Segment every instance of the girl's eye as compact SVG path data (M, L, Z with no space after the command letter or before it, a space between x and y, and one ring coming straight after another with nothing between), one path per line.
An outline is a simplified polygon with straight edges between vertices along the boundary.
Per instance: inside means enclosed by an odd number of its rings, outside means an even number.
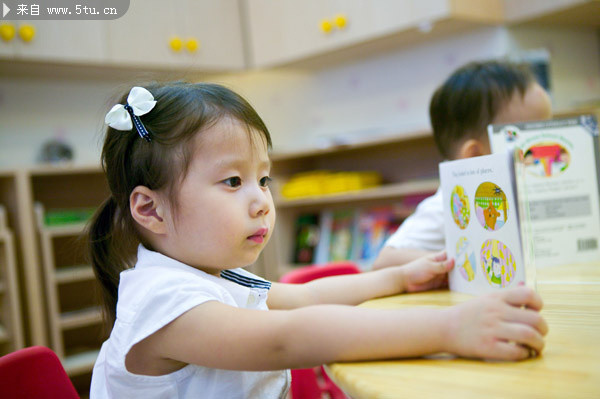
M240 177L236 176L235 177L231 177L227 179L224 180L223 183L231 187L236 187L240 186L242 182Z
M268 187L270 183L272 180L272 178L265 176L260 179L260 183L261 187Z

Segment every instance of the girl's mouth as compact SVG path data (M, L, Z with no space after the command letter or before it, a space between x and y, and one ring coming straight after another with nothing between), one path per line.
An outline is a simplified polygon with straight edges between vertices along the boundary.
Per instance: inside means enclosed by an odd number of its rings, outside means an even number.
M253 234L246 238L250 240L257 243L263 243L266 236L268 232L268 228L262 228L258 230Z

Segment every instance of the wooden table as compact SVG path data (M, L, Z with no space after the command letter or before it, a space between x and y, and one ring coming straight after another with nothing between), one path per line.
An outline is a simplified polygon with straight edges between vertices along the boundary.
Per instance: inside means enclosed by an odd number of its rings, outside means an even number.
M460 359L447 354L415 359L331 364L326 367L328 373L336 383L353 398L511 398L600 398L600 262L593 264L542 269L537 272L537 289L544 301L543 314L549 326L545 349L541 357L518 362L497 362ZM395 296L368 301L360 306L374 308L396 308L422 306L437 307L449 306L468 300L471 296L445 291L437 291Z

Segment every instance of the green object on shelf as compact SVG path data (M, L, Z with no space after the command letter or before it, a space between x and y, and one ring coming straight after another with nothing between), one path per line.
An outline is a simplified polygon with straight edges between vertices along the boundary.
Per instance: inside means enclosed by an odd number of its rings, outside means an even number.
M78 209L70 209L50 210L45 213L44 218L44 224L47 226L56 226L72 224L83 223L87 221L92 216L95 211L95 208L82 208Z

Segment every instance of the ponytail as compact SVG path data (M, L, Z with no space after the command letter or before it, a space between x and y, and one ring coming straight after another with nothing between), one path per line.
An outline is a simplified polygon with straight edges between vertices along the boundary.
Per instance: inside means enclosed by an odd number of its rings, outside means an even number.
M131 266L135 244L130 238L136 234L127 234L127 227L131 223L123 223L117 203L115 199L111 194L100 206L93 216L88 227L89 257L96 277L100 283L105 325L108 332L112 329L116 316L116 308L120 273Z

